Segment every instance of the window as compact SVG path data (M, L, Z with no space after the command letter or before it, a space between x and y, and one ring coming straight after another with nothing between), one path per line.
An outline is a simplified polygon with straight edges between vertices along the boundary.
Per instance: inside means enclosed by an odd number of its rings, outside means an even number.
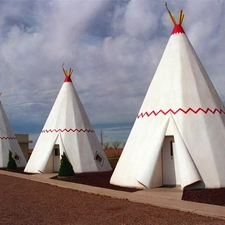
M104 158L96 151L94 159L102 166L104 162Z
M16 153L14 155L14 159L19 163L21 159L19 155Z

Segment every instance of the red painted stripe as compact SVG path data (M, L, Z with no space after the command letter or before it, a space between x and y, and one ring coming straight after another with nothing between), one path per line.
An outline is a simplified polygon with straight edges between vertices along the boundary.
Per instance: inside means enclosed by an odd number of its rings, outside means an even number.
M15 140L13 139L17 140L16 139L15 137L0 137L0 139L4 140L2 139L7 140Z
M73 128L68 129L64 128L66 129L47 129L49 130L45 129L47 130L42 130L42 133L46 133L59 132L84 132L93 133L94 131L95 130L87 129L71 129Z
M205 110L201 108L199 108L196 110L195 110L191 108L187 108L189 109L185 110L181 108L180 108L175 111L171 109L170 109L166 111L161 110L157 111L157 112L153 110L154 111L141 113L136 117L138 118L142 118L146 116L149 117L152 115L155 115L156 116L161 113L161 114L166 115L169 113L171 113L175 115L176 114L179 112L181 112L185 114L192 112L192 113L196 114L200 112L202 112L206 114L209 113L215 114L216 112L220 114L225 114L225 111L221 109L216 109L216 108L212 110L213 109L208 108Z

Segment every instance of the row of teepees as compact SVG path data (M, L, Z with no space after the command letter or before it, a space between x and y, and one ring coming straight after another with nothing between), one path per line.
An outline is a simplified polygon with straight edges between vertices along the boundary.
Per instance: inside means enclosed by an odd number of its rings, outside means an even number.
M165 185L180 185L182 189L185 187L194 188L198 187L213 188L225 187L225 111L224 106L197 55L187 37L182 27L184 16L181 11L178 25L172 14L169 12L174 25L173 31L146 95L122 154L110 181L111 184L128 187L147 188L159 187ZM60 156L65 153L72 165L75 172L110 171L111 167L109 163L87 116L71 80L72 68L68 72L63 69L66 78L36 144L30 159L25 168L25 172L35 173L51 172L58 169ZM0 104L1 128L0 137L4 137L5 133L10 137L14 137L11 130L6 130L9 125L3 110ZM3 146L0 157L8 155L8 148L13 151L14 147L6 146L7 154L3 153ZM23 157L20 164L25 163ZM21 154L21 152L16 150L16 153ZM3 144L4 139L0 138ZM0 166L5 166L4 162Z
M58 172L60 165L60 159L64 152L65 153L76 173L89 172L111 171L112 169L89 120L72 82L71 77L73 71L71 68L68 72L63 68L65 79L61 89L58 95L42 131L38 139L32 154L27 164L21 149L12 130L8 120L1 104L0 105L0 153L0 168L7 168L9 151L10 149L18 167L25 167L25 172L33 173Z

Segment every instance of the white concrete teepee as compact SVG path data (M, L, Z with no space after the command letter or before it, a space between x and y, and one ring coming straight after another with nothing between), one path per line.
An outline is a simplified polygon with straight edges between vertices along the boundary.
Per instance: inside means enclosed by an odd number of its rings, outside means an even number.
M195 188L216 188L225 187L225 109L216 91L185 33L181 25L184 16L181 10L179 24L176 24L174 17L170 14L174 24L174 28L163 55L154 76L137 117L116 168L111 178L110 183L115 185L131 187L146 188L160 187L166 185L180 185L183 190L184 187Z
M69 72L63 69L66 78L56 99L54 104L36 144L24 172L35 173L54 172L58 172L60 164L60 157L64 151L72 165L75 173L108 171L112 170L107 158L95 133L72 82L71 77L73 71L70 68Z
M26 163L26 160L22 151L14 134L7 117L2 105L1 100L0 102L0 168L6 168L8 163L9 149L12 153L12 155L16 162L18 168L19 167L25 167Z

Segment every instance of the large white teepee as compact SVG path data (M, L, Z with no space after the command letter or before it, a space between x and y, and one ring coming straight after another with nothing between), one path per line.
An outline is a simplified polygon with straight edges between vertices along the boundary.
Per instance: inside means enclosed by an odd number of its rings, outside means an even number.
M26 163L26 160L22 151L15 136L6 115L0 100L0 168L6 168L8 163L9 149L12 153L12 155L16 162L18 168L19 167L25 167Z
M71 80L70 76L72 75L72 69L68 72L63 69L66 76L65 80L57 97L50 113L35 146L30 158L24 171L31 173L58 172L60 164L60 157L64 151L73 167L75 173L108 171L112 170L107 158L95 133Z
M111 178L110 183L115 185L131 187L146 188L160 187L166 185L180 185L183 190L184 187L193 188L214 188L225 187L225 109L216 91L185 33L181 25L183 19L183 15L181 11L179 24L174 23L174 28L158 67L148 90L119 161Z

